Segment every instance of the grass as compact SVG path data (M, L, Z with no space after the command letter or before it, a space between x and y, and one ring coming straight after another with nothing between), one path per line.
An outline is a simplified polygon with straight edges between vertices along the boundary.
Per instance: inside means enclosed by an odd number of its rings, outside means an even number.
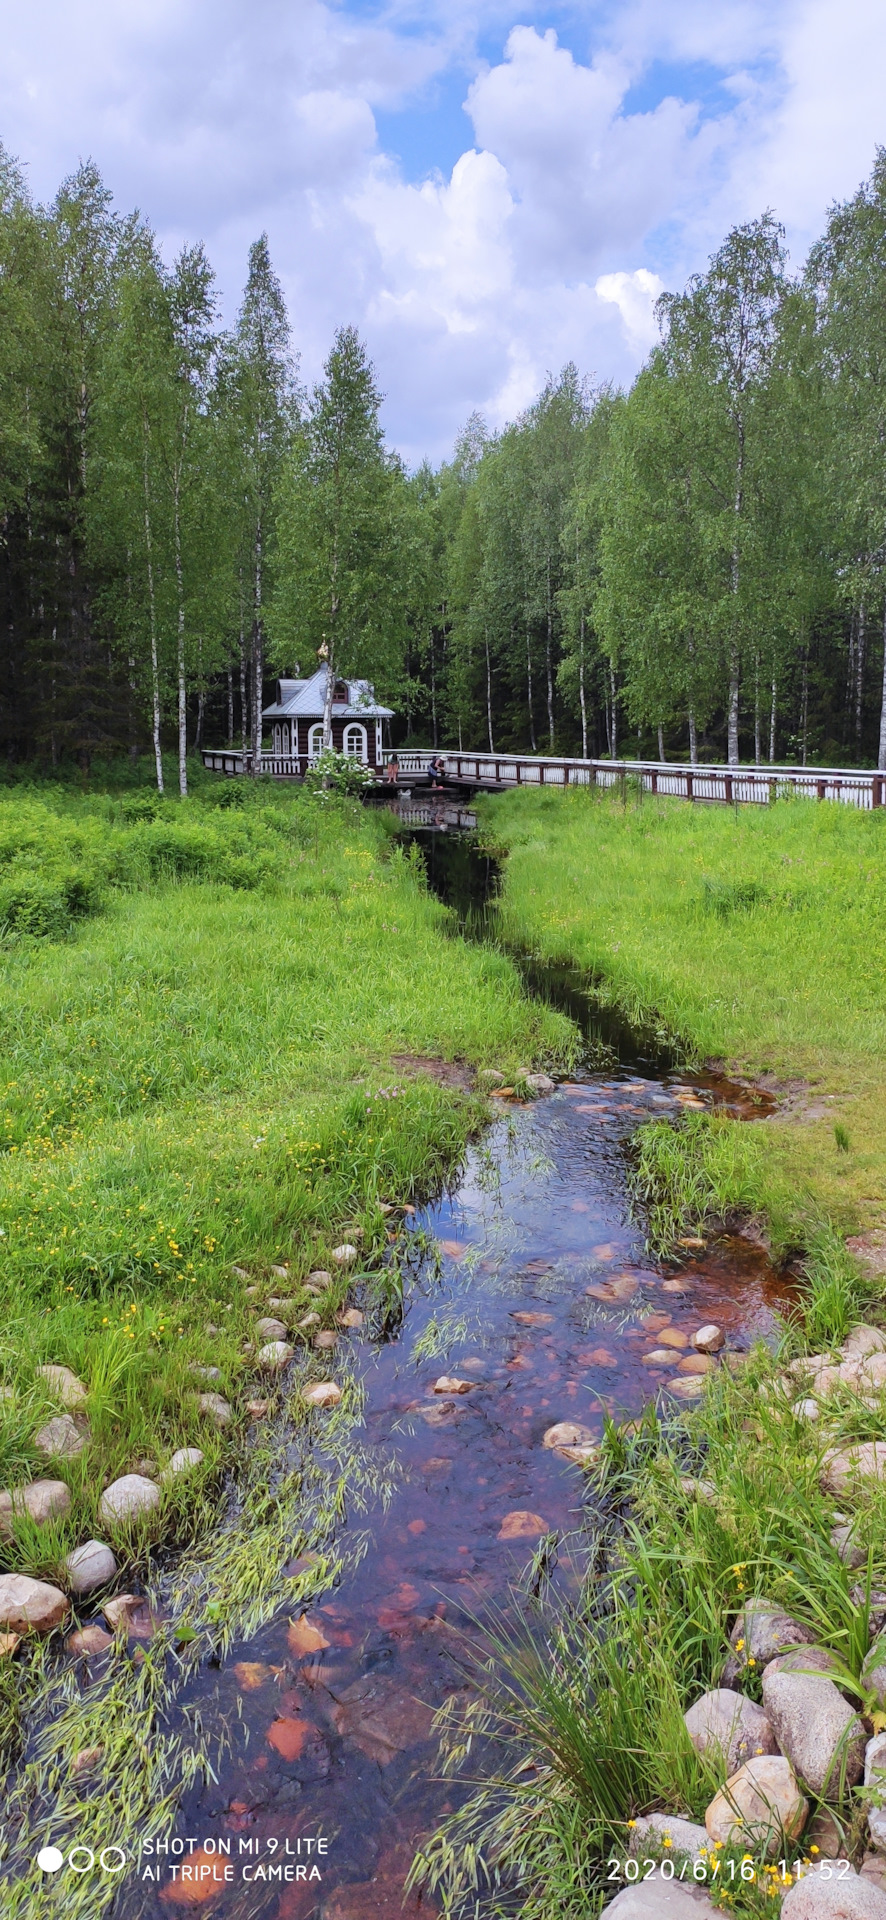
M880 933L886 902L886 819L835 804L785 800L771 807L715 808L636 796L627 804L586 791L540 794L523 791L484 804L485 831L507 851L501 920L505 937L546 959L576 962L594 974L599 995L635 1022L676 1039L688 1062L714 1061L749 1079L768 1080L802 1117L802 1124L775 1122L750 1130L734 1124L687 1126L670 1146L662 1128L645 1150L646 1193L658 1153L663 1176L652 1206L674 1199L674 1160L684 1154L686 1218L696 1220L718 1190L727 1204L769 1216L778 1249L806 1236L807 1221L825 1216L847 1231L878 1221L886 1204L886 1141L881 1122L886 1076L886 987ZM663 1215L657 1224L665 1236L671 1225Z
M169 1731L166 1711L196 1662L329 1576L328 1542L346 1496L352 1510L377 1487L359 1446L360 1393L344 1353L334 1356L344 1401L324 1423L323 1468L292 1470L287 1450L299 1418L308 1439L318 1416L298 1412L297 1382L328 1373L329 1361L301 1343L291 1398L254 1371L254 1313L271 1297L286 1296L291 1324L310 1306L327 1326L355 1287L378 1314L395 1312L400 1281L389 1206L429 1194L452 1170L485 1115L485 1103L421 1072L422 1062L463 1060L473 1067L569 1058L575 1038L567 1020L527 1000L506 957L440 936L445 917L381 819L354 802L217 782L181 805L135 787L85 793L23 785L0 790L0 1166L0 1486L13 1489L47 1473L69 1485L70 1513L40 1528L23 1515L0 1540L0 1567L64 1582L64 1555L86 1538L112 1538L127 1583L138 1569L172 1618L138 1670L123 1651L85 1696L36 1644L0 1661L0 1738L14 1761L25 1714L31 1731L24 1768L9 1787L0 1868L16 1920L52 1910L53 1892L28 1866L36 1842L67 1830L86 1845L162 1824L190 1770L213 1764L203 1739ZM138 1529L108 1529L97 1516L101 1489L133 1468L161 1476L173 1451L189 1444L204 1451L203 1466L164 1485L161 1507ZM59 1406L38 1367L67 1365L87 1387L88 1444L78 1456L46 1462L34 1436ZM359 1265L315 1301L304 1282L345 1237L360 1247ZM75 1752L93 1744L94 1724L102 1728L101 1792L69 1774ZM299 1542L319 1556L300 1586L281 1572ZM206 1387L228 1399L233 1418L221 1432L199 1402ZM176 1546L175 1576L158 1576L151 1550ZM246 1405L255 1393L271 1402L257 1435ZM84 1887L77 1914L97 1896Z

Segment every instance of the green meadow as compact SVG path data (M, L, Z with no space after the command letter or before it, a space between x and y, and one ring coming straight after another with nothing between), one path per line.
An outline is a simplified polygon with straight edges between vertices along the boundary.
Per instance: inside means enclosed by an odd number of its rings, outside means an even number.
M849 1232L879 1221L886 1198L886 962L882 945L886 906L886 817L799 799L769 807L703 807L628 793L625 800L585 791L538 795L523 791L486 804L486 832L507 851L501 924L507 939L548 959L568 959L592 971L601 998L678 1042L688 1062L712 1061L775 1092L778 1116L761 1126L689 1118L678 1134L668 1127L647 1128L638 1177L661 1245L683 1224L736 1208L766 1216L777 1247L805 1241L824 1216Z
M330 1249L347 1237L359 1246L361 1272L377 1270L390 1242L392 1219L383 1210L429 1192L453 1166L481 1116L481 1103L421 1071L427 1061L514 1064L569 1053L568 1024L526 1000L507 958L440 936L445 916L379 817L347 800L219 788L182 805L141 795L82 797L50 790L8 791L0 799L0 1061L0 1138L3 1142L0 1236L0 1487L11 1489L47 1470L68 1480L74 1499L66 1519L37 1528L23 1515L0 1545L0 1565L52 1577L69 1547L102 1531L95 1514L102 1487L146 1460L160 1472L177 1447L199 1445L205 1464L167 1489L156 1519L123 1547L137 1555L159 1534L181 1536L248 1426L246 1401L269 1390L254 1371L247 1281L298 1301L308 1270L330 1265ZM35 1369L44 1363L68 1365L86 1384L91 1441L83 1453L47 1466L32 1437L58 1407ZM208 1384L229 1401L234 1419L221 1434L198 1397ZM321 1321L331 1327L348 1289L344 1276L320 1302ZM210 1384L196 1368L219 1369Z

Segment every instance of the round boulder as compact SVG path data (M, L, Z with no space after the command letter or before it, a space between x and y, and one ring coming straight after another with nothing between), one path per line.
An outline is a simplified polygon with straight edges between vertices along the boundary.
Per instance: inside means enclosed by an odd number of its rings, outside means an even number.
M554 1093L556 1089L556 1083L552 1077L542 1072L533 1072L524 1076L524 1083L536 1096L545 1096Z
M122 1523L137 1519L154 1511L160 1502L161 1492L156 1483L138 1474L126 1474L110 1484L102 1495L99 1505L99 1516L105 1524Z
M763 1710L742 1694L725 1687L706 1692L684 1715L685 1724L695 1750L700 1754L710 1752L721 1755L727 1775L734 1774L744 1762L756 1756L776 1753L778 1749L773 1731Z
M44 1380L50 1395L69 1411L84 1406L87 1399L87 1389L83 1382L65 1365L40 1365L36 1370L37 1377Z
M62 1517L71 1509L71 1492L66 1483L57 1480L41 1479L20 1490L13 1498L14 1510L25 1511L36 1524L43 1525L52 1519Z
M699 1353L712 1354L721 1350L724 1344L725 1337L721 1328L715 1324L709 1323L698 1329L691 1337L691 1344Z
M826 1861L804 1872L786 1892L781 1908L782 1920L886 1920L886 1894L870 1880L857 1874L841 1861L831 1868Z
M46 1458L64 1458L76 1456L84 1450L90 1436L86 1424L79 1426L68 1412L53 1417L34 1434L34 1445Z
M229 1424L233 1417L233 1411L230 1405L224 1397L214 1392L208 1392L198 1395L198 1403L201 1411L209 1416L217 1427L223 1427Z
M162 1477L168 1479L189 1471L203 1463L205 1457L202 1451L195 1447L188 1447L177 1450L170 1459Z
M285 1323L276 1318L268 1316L260 1319L256 1323L256 1333L264 1342L285 1340L286 1330Z
M282 1371L294 1357L294 1348L288 1343L282 1340L273 1340L262 1347L257 1356L257 1365L265 1371L276 1372Z
M345 1242L332 1250L331 1258L340 1267L345 1268L354 1264L358 1256L358 1249L353 1244Z
M33 1633L46 1634L60 1625L69 1611L68 1597L54 1586L22 1575L6 1574L0 1576L0 1627L21 1634Z
M114 1554L108 1546L92 1539L69 1554L65 1563L69 1590L79 1597L107 1584L117 1575L118 1567Z
M786 1758L770 1755L752 1758L730 1777L706 1810L705 1825L710 1839L725 1846L742 1846L759 1855L773 1857L778 1853L784 1839L792 1840L801 1833L808 1814L808 1804L801 1793L792 1767Z

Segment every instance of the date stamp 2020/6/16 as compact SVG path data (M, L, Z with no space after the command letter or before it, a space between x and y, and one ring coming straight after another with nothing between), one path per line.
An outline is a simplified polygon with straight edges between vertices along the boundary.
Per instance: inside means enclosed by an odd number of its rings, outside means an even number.
M606 1880L630 1884L657 1879L694 1882L700 1885L730 1884L741 1881L752 1884L758 1877L786 1887L813 1872L818 1879L842 1879L852 1872L849 1859L817 1860L784 1858L774 1862L756 1860L748 1853L738 1859L721 1857L713 1852L709 1859L691 1858L686 1856L649 1858L628 1856L623 1859L611 1858L607 1861Z

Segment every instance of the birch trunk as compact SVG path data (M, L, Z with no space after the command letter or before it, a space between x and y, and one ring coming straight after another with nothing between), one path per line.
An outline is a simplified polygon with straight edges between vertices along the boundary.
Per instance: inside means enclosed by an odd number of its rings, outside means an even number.
M859 610L855 668L855 700L854 727L856 740L860 742L862 731L864 688L864 680L866 657L866 609L863 601Z
M690 764L694 766L697 764L697 733L695 713L694 708L690 708L688 714L689 737L690 751Z
M252 765L253 777L258 777L262 770L263 684L263 600L263 542L261 518L256 523L254 559L254 591L253 614L253 682L254 690L252 720Z
M180 485L181 469L177 465L174 477L174 529L175 567L177 591L177 652L179 789L181 798L187 797L187 697L185 655L185 613L181 543L180 510Z
M494 751L492 712L491 666L488 636L488 630L484 627L484 636L486 671L486 695L489 750L492 755Z
M616 683L614 668L610 662L610 677L612 720L611 729L612 757L617 759L618 743Z
M531 752L537 752L537 742L534 723L532 673L531 649L529 628L527 623L526 630L527 693Z
M585 680L585 634L586 626L584 613L582 612L580 626L579 690L582 736L582 757L586 760L588 756L587 722Z
M664 743L663 728L660 723L657 730L658 738L658 756L660 764L665 762L665 752Z
M552 658L553 654L553 625L550 556L547 565L547 604L546 627L546 678L547 706L550 750L553 754L555 742L553 670Z
M775 763L777 706L777 680L773 674L771 687L769 759L770 766Z
M884 657L882 683L878 752L878 770L886 770L886 609L884 609Z
M230 663L227 668L227 745L232 748L234 739L234 704L233 675Z
M164 793L164 784L160 732L160 698L153 549L148 465L147 424L145 419L144 426L143 468L144 496L144 523L149 600L152 712L152 736L158 793Z
M740 415L737 422L738 444L736 487L734 506L734 536L731 565L732 591L734 600L733 629L729 652L729 673L727 739L727 758L730 766L739 764L740 651L738 633L738 598L740 582L740 559L739 530L743 506L744 424Z
M755 656L754 709L755 749L755 765L759 766L761 762L761 710L760 705L759 652Z

